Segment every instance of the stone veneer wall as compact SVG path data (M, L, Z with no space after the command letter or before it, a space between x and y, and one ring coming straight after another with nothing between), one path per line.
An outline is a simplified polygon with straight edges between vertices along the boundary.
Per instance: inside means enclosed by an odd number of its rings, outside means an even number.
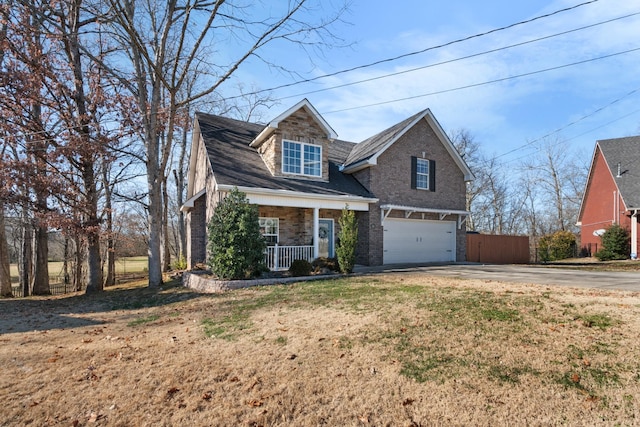
M282 173L282 140L285 139L293 141L322 146L322 175L320 178L308 177L308 179L317 179L328 180L328 166L329 140L326 133L305 109L301 108L279 123L278 129L257 148L257 149L271 173L275 176L289 176Z
M283 284L315 280L324 280L342 276L336 275L324 275L278 278L242 280L219 280L208 277L204 274L185 272L183 275L183 286L204 293L219 293L231 290L245 288L255 286L262 286Z

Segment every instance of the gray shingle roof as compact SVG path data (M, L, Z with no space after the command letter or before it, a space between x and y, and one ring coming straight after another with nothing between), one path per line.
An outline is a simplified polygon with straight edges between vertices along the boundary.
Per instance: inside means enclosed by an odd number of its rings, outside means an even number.
M339 167L354 144L344 141L335 141L331 143L329 155L329 182L273 176L256 150L248 145L266 126L204 113L197 113L196 117L216 180L218 184L242 187L249 187L292 191L326 195L350 195L370 198L375 197L363 187L356 179L351 176L340 172Z
M424 115L426 110L415 114L401 122L394 125L371 137L355 145L345 162L345 167L369 159L381 150L388 142L392 140L420 115Z
M610 139L598 141L598 145L615 180L627 208L640 208L640 136L629 137ZM620 177L617 177L618 171L618 162L620 165Z

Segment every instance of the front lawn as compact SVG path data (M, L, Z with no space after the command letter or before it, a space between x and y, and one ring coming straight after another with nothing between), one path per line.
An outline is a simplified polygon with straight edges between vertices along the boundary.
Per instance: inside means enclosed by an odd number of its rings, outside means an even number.
M200 295L174 284L155 291L139 284L116 287L98 295L0 300L0 388L6 425L272 425L560 425L635 425L640 419L640 294L431 277L423 273L375 275L232 291L224 294Z

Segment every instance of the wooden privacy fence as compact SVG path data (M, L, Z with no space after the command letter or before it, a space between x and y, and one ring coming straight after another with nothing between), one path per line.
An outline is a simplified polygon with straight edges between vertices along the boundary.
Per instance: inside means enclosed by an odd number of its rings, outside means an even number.
M529 263L530 257L529 236L487 235L471 233L467 234L466 259L469 262L474 262L498 264L524 264Z

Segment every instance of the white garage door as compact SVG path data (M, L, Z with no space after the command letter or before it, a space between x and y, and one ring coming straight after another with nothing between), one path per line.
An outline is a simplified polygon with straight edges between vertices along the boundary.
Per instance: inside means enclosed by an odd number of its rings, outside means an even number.
M448 221L435 221L386 218L384 222L383 247L383 264L434 262L444 262L455 261L456 253L456 222Z

